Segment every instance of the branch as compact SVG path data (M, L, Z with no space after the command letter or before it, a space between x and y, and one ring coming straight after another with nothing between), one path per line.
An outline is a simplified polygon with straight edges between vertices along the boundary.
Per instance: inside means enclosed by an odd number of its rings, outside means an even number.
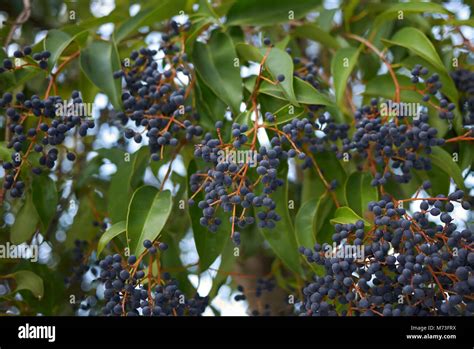
M22 11L17 18L10 29L5 41L4 46L7 47L11 40L13 36L14 32L18 27L20 25L26 22L30 16L31 12L31 5L30 0L23 0L23 9Z

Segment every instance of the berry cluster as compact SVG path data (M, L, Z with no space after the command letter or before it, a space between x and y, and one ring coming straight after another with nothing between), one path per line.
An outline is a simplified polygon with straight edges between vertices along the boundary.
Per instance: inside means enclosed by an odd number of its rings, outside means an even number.
M439 146L444 144L444 139L437 137L438 130L428 124L428 115L424 113L410 124L406 123L399 124L395 121L386 122L380 113L375 99L370 107L364 107L355 113L356 123L356 129L350 142L345 142L343 150L349 149L355 151L361 158L369 160L367 165L371 166L374 177L373 185L384 185L389 178L401 183L410 182L412 169L423 170L431 170L431 164L429 158L421 153L430 154L432 146ZM398 119L402 119L404 115L398 115Z
M246 134L249 130L247 126L234 123L232 127L232 141L224 144L221 135L222 122L217 122L216 126L219 138L213 138L209 132L195 149L194 155L212 165L207 171L193 174L190 178L191 190L194 194L189 201L190 205L194 204L194 196L202 190L205 194L204 199L198 202L198 207L203 210L203 216L200 220L201 225L206 226L212 232L216 232L221 220L215 215L220 206L224 212L232 212L230 220L232 224L242 228L254 223L253 215L247 215L252 207L260 209L257 214L260 227L273 228L280 217L275 211L275 202L270 196L279 186L283 185L283 180L277 177L280 163L288 158L288 153L281 148L278 137L272 139L272 149L262 146L257 152L253 141L250 145L249 138ZM263 186L262 194L256 195L255 189L259 183ZM239 149L251 149L242 151L245 156L239 159ZM240 235L234 239L236 243L240 243ZM255 177L255 181L251 179L251 173ZM251 132L256 132L252 128Z
M275 289L276 285L274 278L258 278L256 281L256 287L254 291L247 290L246 291L242 285L238 285L237 288L238 294L234 296L234 301L243 301L247 300L246 294L250 293L250 292L254 294L256 298L261 298L265 292L271 292ZM251 310L251 316L271 316L271 309L270 304L263 304L263 313L261 313L256 309Z
M293 57L294 71L293 75L306 81L318 90L320 88L320 84L317 79L319 67L319 61L317 57L309 59L305 57ZM270 38L266 37L263 40L263 44L266 46L272 47L272 43ZM281 74L277 76L277 80L281 82L284 81L284 75ZM292 55L292 49L288 47L284 50L290 55Z
M315 108L311 106L306 118L300 119L294 119L289 123L283 126L282 131L287 135L281 140L285 143L289 143L296 146L288 151L289 158L298 155L298 159L305 160L302 168L308 168L312 166L312 161L310 157L306 157L306 154L297 149L307 149L307 151L314 154L326 151L331 151L336 152L336 156L341 159L343 155L338 149L337 145L337 141L347 139L348 135L349 125L345 124L337 124L328 112L316 117L315 112Z
M86 251L89 246L88 242L84 240L74 240L74 246L72 250L72 264L73 262L72 275L65 279L65 283L68 287L77 282L81 282L85 273L91 270L94 276L98 276L96 268L92 268L88 265Z
M32 48L28 46L22 50L18 50L14 51L14 58L12 59L18 60L19 64L14 64L11 58L5 58L3 61L3 67L0 67L0 73L3 73L7 71L12 71L16 69L20 69L26 66L35 66L45 70L48 68L48 60L51 55L50 51L45 51L32 54Z
M199 117L190 105L186 105L186 100L191 88L192 71L182 47L176 44L180 32L189 28L189 23L179 26L174 20L170 26L171 30L170 34L162 37L163 42L159 50L151 50L143 47L138 51L132 51L129 64L124 61L121 70L114 73L114 77L122 79L125 85L125 91L122 95L124 112L118 112L116 116L125 126L131 120L135 127L125 129L125 137L139 143L143 142L143 133L147 138L150 151L153 160L157 161L163 158L164 146L176 147L180 142L180 133L184 132L186 141L191 141L193 137L202 135L202 127L194 124ZM164 54L163 58L156 58L159 53Z
M177 281L172 279L169 273L160 271L158 276L148 272L154 262L158 263L161 254L169 248L165 242L157 242L153 243L146 239L143 246L147 249L138 257L132 255L125 259L120 254L110 255L101 260L96 260L91 256L85 256L84 249L88 243L76 240L73 252L74 263L78 264L74 268L74 275L66 280L67 285L77 282L81 282L81 288L85 291L93 289L95 295L88 295L80 302L76 308L78 315L135 316L139 315L146 316L197 316L203 313L208 304L208 299L197 294L188 300L179 288ZM90 277L84 277L90 271ZM147 259L150 263L144 263Z
M388 197L369 204L369 210L375 215L374 226L368 230L363 221L358 221L354 224L336 224L333 239L337 251L329 251L329 244L316 244L313 250L306 248L299 248L309 262L325 266L325 275L314 277L314 281L303 289L304 298L302 315L324 316L329 315L393 316L406 315L472 315L474 311L474 299L472 295L474 291L474 233L467 229L459 231L450 214L455 203L461 204L464 209L470 209L470 204L462 200L465 194L459 190L446 197L442 196L424 199L420 206L421 210L411 216ZM433 217L439 216L442 224L435 224ZM336 308L337 302L343 306Z
M300 78L305 81L311 84L314 88L319 89L321 88L321 84L318 80L319 70L319 61L317 57L309 59L302 57L293 57L293 62L295 66L294 76ZM290 55L292 52L290 48L287 48L286 51Z
M156 280L151 277L148 271L157 255L158 251L167 250L167 246L164 242L156 243L146 240L144 244L146 251L139 257L131 255L126 262L119 254L108 256L99 262L101 270L99 280L104 283L105 289L104 293L105 305L102 309L103 315L152 316L177 316L190 315L194 316L202 314L207 306L208 298L197 295L190 299L186 299L183 292L179 290L177 281L171 279L169 273L162 273ZM150 256L150 264L144 265L143 259L146 254Z
M464 95L460 99L460 109L467 114L467 123L470 125L474 124L474 72L464 69L459 69L452 72L451 76L459 92L460 92Z
M88 115L83 115L76 110L84 110L79 92L73 91L68 107L64 108L64 103L60 96L50 96L44 99L34 95L28 100L22 92L17 93L14 101L11 93L5 93L0 100L0 108L5 108L8 121L8 128L12 136L7 143L7 147L13 149L11 160L3 163L3 167L6 172L3 186L5 190L10 190L11 197L21 197L25 186L24 182L20 178L20 172L26 163L34 174L39 175L45 169L53 169L60 155L60 147L65 149L65 156L67 160L72 161L76 160L76 155L65 148L62 144L65 140L67 135L71 135L76 131L81 136L86 136L88 129L95 127L94 121L84 118ZM37 119L35 127L26 128L25 120L31 115ZM76 109L75 105L81 107ZM34 153L40 155L35 157Z

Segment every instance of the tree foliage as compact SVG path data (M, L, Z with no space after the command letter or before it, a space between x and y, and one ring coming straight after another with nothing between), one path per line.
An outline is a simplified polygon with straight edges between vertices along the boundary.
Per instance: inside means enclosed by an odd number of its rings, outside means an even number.
M0 31L2 41L0 87L2 190L0 285L0 311L25 314L199 315L205 310L219 314L213 302L223 284L231 287L238 301L247 299L250 314L388 315L473 314L474 264L471 203L474 105L473 45L462 29L474 25L473 18L462 19L439 2L342 1L340 9L328 9L323 2L299 0L258 1L244 0L194 1L160 0L135 3L117 0L112 8L99 8L90 1L37 3L27 12L18 1L5 1L0 10L9 20ZM357 262L323 255L328 246L365 246L365 260ZM37 247L38 259L4 257L11 245ZM209 295L197 294L194 277L202 278L213 275ZM472 13L471 5L463 5L463 10ZM379 280L368 286L373 274Z

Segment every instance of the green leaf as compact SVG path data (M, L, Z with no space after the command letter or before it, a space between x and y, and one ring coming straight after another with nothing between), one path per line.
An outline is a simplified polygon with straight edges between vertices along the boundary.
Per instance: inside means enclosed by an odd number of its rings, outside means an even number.
M454 181L459 188L460 189L465 190L464 180L462 174L461 170L455 161L454 163L452 156L442 148L438 147L433 147L432 152L430 156L432 163L437 166L450 176Z
M336 50L340 48L339 42L329 33L321 29L318 25L312 23L310 24L305 24L298 26L294 29L294 34L298 37L300 37L312 40L321 43L324 47L328 47Z
M344 27L347 32L351 32L350 28L351 18L353 17L354 13L354 12L360 3L360 0L349 0L348 2L342 5L342 11L344 19Z
M326 190L324 183L320 179L316 171L312 168L308 168L303 171L303 179L301 197L301 202L304 203L310 200L315 197L319 199Z
M259 49L254 46L250 45L246 43L239 43L235 45L235 48L240 58L244 59L246 61L260 63L263 57Z
M447 14L449 13L442 5L430 2L405 2L407 3L390 4L389 8L385 11L379 15L376 18L371 31L377 31L379 27L385 23L385 22L393 19L397 19L401 12L405 18L407 14L418 13L436 13Z
M354 212L350 207L344 206L338 208L335 213L335 217L334 218L330 220L331 224L353 224L357 222L359 220L363 220L364 222L364 226L370 228L371 224L366 221L361 217Z
M196 291L191 283L188 278L189 274L188 268L186 268L182 261L180 257L181 251L179 243L180 243L180 239L177 239L175 235L170 234L169 235L167 231L163 231L163 235L159 240L164 242L169 246L165 253L160 254L161 262L161 267L164 269L168 269L173 278L178 281L180 290L188 297L194 296Z
M427 38L425 34L419 30L415 28L409 27L405 27L397 32L393 37L389 40L384 39L383 42L389 45L396 45L404 47L411 51L415 54L418 55L430 63L435 67L440 70L446 70L436 50L431 41Z
M0 85L2 88L2 90L11 90L24 84L32 80L37 76L45 73L45 70L40 69L39 67L33 66L26 66L21 69L16 69L14 72L8 71L5 72L0 75Z
M84 71L80 70L79 81L79 89L81 92L81 96L83 100L84 103L93 103L97 94L98 94L100 90L90 81L84 72Z
M216 296L221 286L225 283L228 278L226 271L232 271L236 258L234 254L234 245L231 239L227 239L227 241L221 255L221 262L219 266L219 270L225 272L218 273L217 272L215 276L212 281L212 287L208 295L212 300Z
M327 9L323 7L322 6L319 10L319 17L317 18L317 22L319 26L322 30L329 32L333 26L334 20L334 18L339 9L335 8L331 9Z
M336 206L330 193L326 192L319 198L316 209L316 212L314 216L313 224L315 232L315 238L318 243L330 242L332 241L331 237L334 232L334 229L330 223L329 218L334 216L336 210Z
M133 192L140 184L143 178L149 158L149 151L144 147L130 156L129 161L125 161L125 152L119 162L115 163L117 167L117 172L112 177L108 192L108 212L113 223L116 223L126 219L128 207Z
M88 79L108 96L112 105L117 109L121 109L121 83L120 79L114 79L113 73L121 69L120 59L114 42L98 41L94 41L81 51L80 60L81 68Z
M7 148L5 144L5 141L1 141L0 144L0 160L5 161L11 161L11 156L13 152L13 149L11 148Z
M58 201L58 193L56 187L56 183L49 177L45 175L37 176L33 177L32 192L32 200L38 214L41 222L44 229L46 229L56 212L56 208Z
M22 270L9 275L7 276L15 279L16 289L15 287L15 292L23 290L27 290L31 291L34 296L38 298L42 298L44 293L44 289L43 280L36 274L30 271L26 270Z
M165 20L177 15L180 10L184 10L186 4L186 0L161 0L158 2L154 2L149 5L144 7L139 13L129 19L119 26L114 36L117 43L121 42L123 40L129 35L135 32L141 27Z
M265 228L258 228L261 232L275 253L289 269L296 273L301 274L302 270L301 265L296 238L296 235L290 215L288 207L288 193L287 170L287 166L285 166L279 171L278 178L285 179L285 185L277 189L272 196L274 201L280 203L276 208L275 211L281 218L281 220L277 222L275 228L271 229Z
M100 237L97 248L97 255L100 255L103 250L110 241L117 236L125 232L126 230L126 224L125 220L120 222L116 223L113 225Z
M36 230L37 226L39 222L39 218L35 207L33 203L31 194L28 192L26 196L26 199L24 204L15 218L15 222L11 228L10 237L11 242L17 245L29 240Z
M272 91L278 90L282 93L284 98L294 105L299 107L299 104L296 98L293 86L294 77L293 76L293 61L287 52L278 48L274 47L268 53L268 49L263 48L259 50L255 47L248 44L240 43L236 45L236 47L239 56L245 60L260 63L267 54L264 66L265 69L271 76L272 81L277 81L277 76L281 74L285 77L285 80L276 84L273 88L269 86ZM254 87L253 85L249 91L253 91ZM263 86L264 81L260 82Z
M118 13L120 9L116 8L116 9L109 14L109 15L97 18L92 16L87 19L81 20L70 25L62 26L62 31L63 31L69 34L75 34L84 31L94 29L104 24L109 23L121 23L124 19L128 18L128 8L126 14Z
M285 77L284 81L277 84L289 102L296 106L299 106L293 87L293 79L294 81L293 72L293 61L287 52L278 48L274 47L270 51L266 59L265 64L265 69L269 72L271 76L273 81L277 81L277 76L281 74ZM263 56L266 52L266 48L261 50Z
M420 188L422 182L418 176L414 176L408 183L399 183L392 179L388 180L384 186L384 190L388 193L392 195L396 199L403 199L412 197L415 192Z
M359 172L355 172L348 177L345 184L345 195L347 204L359 215L363 217L366 216L363 214L367 211L369 202L378 200L378 193L377 188L371 185L372 177L367 173Z
M241 124L241 125L244 124L248 126L250 126L252 121L251 116L252 116L252 112L250 111L245 111L241 113L236 117L234 122Z
M195 92L196 100L196 105L198 112L201 117L200 121L202 127L211 129L214 128L215 122L222 119L225 113L227 106L222 100L218 98L214 92L205 84L199 76L196 76Z
M319 200L317 198L313 198L302 205L298 211L295 220L295 225L296 239L299 246L303 246L308 248L312 248L316 241L314 231L314 218Z
M96 236L98 229L93 223L96 219L93 212L90 200L90 196L86 193L78 197L77 204L79 205L77 213L74 217L74 221L67 231L67 238L65 244L66 248L73 248L75 240L84 240L88 241Z
M142 186L134 192L128 211L127 222L127 239L130 245L130 250L138 257L144 250L143 242L146 240L154 241L160 234L167 220L172 208L172 199L170 190L160 192L156 187L149 186Z
M423 181L428 180L431 182L432 186L431 188L427 190L431 197L435 197L440 194L447 196L449 193L450 183L451 185L450 176L436 165L432 164L432 169L429 171L417 170L413 173L419 178L420 185Z
M311 10L319 5L317 2L302 0L280 0L276 1L270 0L239 0L231 7L227 15L227 24L232 25L271 25L277 23L287 22L290 14L293 14L295 20L303 17Z
M269 123L265 121L265 124L277 125L285 123L299 117L305 113L305 108L295 107L290 104L287 104L275 111L271 110L272 114L276 117L276 121L272 123ZM290 113L290 109L292 106L292 113Z
M395 91L395 86L391 77L388 73L383 75L379 75L370 80L366 85L366 88L363 95L374 97L381 97L392 100L394 99ZM416 92L412 90L404 90L400 90L401 100L405 102L421 102L421 95ZM407 76L397 74L396 77L398 81L401 86L408 86L412 85L412 84Z
M192 53L194 46L198 41L196 40L203 31L215 21L215 19L210 17L201 17L193 20L191 28L188 33L186 37L185 48L187 53Z
M296 98L300 104L321 105L326 105L324 106L334 105L333 101L331 101L329 97L319 91L307 82L299 78L294 78L294 87Z
M232 40L227 34L215 31L207 44L196 42L193 52L193 57L197 72L201 78L212 91L224 102L231 107L234 113L238 113L243 98L242 93L242 82L239 66L234 66L234 61L237 56Z
M51 57L47 60L50 67L54 66L57 61L65 49L74 41L75 37L63 31L55 29L51 29L48 33L44 41L44 49L51 52Z
M309 83L301 79L296 77L293 84L294 92L297 100L300 104L317 105L324 105L326 106L335 104L330 100L330 98L316 89ZM259 90L260 93L272 96L273 97L284 100L289 100L278 87L265 81L262 81ZM255 84L255 77L251 77L245 80L245 85L246 89L251 92Z
M360 71L362 75L361 78L362 81L368 81L376 77L379 72L382 63L379 57L374 54L363 54L365 55L360 55L357 67Z
M472 146L468 143L470 142L460 142L459 146L460 148L460 159L461 157L459 164L460 164L460 168L463 172L466 168L472 168L474 165L474 153L472 150Z
M331 73L333 77L334 81L335 92L336 98L337 103L340 107L344 105L344 95L347 85L347 81L353 70L357 62L360 50L356 49L352 47L346 47L338 50L334 56L331 62Z
M344 192L344 184L346 181L346 174L344 168L336 157L334 153L327 151L325 152L319 153L314 156L315 161L326 181L326 182L330 183L334 180L336 180L338 184L335 190L335 192L337 199L341 205L345 205L346 203ZM319 174L316 174L315 181L322 183L322 187L326 190L326 187ZM315 167L312 167L311 170L315 171Z

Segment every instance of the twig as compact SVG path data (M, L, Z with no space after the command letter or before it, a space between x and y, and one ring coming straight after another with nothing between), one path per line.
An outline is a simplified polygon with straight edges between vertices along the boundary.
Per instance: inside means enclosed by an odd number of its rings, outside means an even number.
M4 45L6 48L12 39L14 32L17 28L20 25L26 22L30 16L31 12L31 5L30 0L23 0L23 9L20 13L10 29L5 41Z

